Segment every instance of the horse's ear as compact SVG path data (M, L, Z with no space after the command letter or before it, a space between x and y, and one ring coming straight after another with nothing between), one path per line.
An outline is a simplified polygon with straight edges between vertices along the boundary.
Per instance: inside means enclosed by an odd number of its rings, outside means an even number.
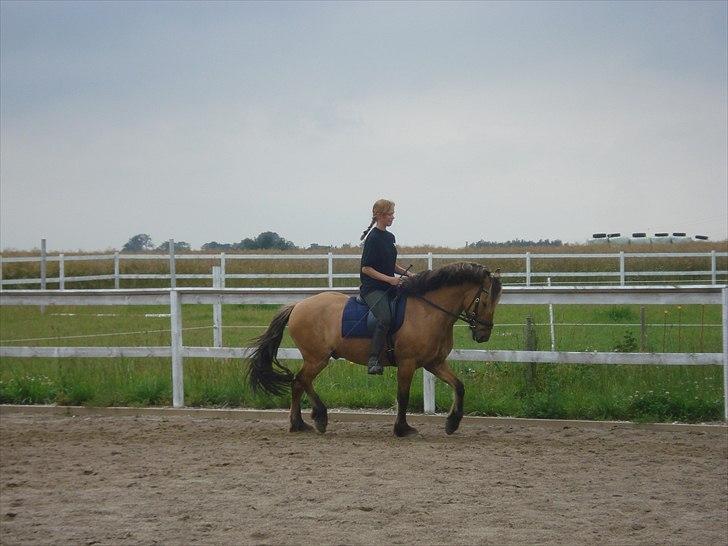
M501 275L501 269L499 268L497 268L494 273L493 276L494 278L499 279L500 279Z

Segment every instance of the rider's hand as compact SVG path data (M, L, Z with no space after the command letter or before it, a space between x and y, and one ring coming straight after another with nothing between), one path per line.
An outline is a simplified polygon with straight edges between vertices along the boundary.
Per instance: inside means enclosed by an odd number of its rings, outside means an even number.
M396 277L390 277L388 283L393 286L398 286L400 282L400 279L395 276Z

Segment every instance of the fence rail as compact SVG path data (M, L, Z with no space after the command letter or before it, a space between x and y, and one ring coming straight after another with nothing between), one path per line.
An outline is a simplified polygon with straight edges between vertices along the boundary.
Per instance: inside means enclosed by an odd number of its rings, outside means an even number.
M132 254L120 253L96 255L68 256L63 254L50 256L43 252L41 256L23 257L0 257L0 287L23 285L39 285L44 289L48 283L58 284L60 289L64 288L66 282L85 282L113 280L115 288L120 288L123 280L144 280L169 281L170 287L176 287L176 280L204 279L212 281L212 274L176 273L176 262L183 260L197 260L216 261L220 268L223 287L227 279L326 279L329 287L334 287L334 279L359 279L358 273L337 273L334 266L335 262L360 260L360 254L302 254L280 255L258 254L177 254L174 250L174 241L170 240L168 254ZM426 260L428 269L432 269L434 260L514 260L523 261L523 270L504 272L501 276L529 286L537 283L546 284L547 279L562 279L573 284L574 279L585 279L582 284L590 283L590 279L612 279L621 286L627 285L631 279L641 283L645 277L677 279L681 282L708 282L713 285L728 281L728 270L718 268L718 258L728 258L728 252L636 252L622 253L534 254L529 252L508 254L480 253L447 254L443 253L401 254L400 260ZM321 261L326 273L234 273L226 271L226 263L236 260L252 261L308 260ZM677 259L681 258L700 259L705 261L705 268L697 270L653 271L629 270L626 262L640 258ZM564 259L602 260L609 259L614 261L614 269L602 271L535 271L533 265L535 261L551 261ZM113 261L113 271L107 274L66 277L64 264L68 262L99 261ZM135 274L121 273L121 261L136 260L161 261L169 263L169 273L157 274ZM3 264L36 263L40 263L40 277L3 279ZM46 277L47 263L59 263L58 276ZM41 245L45 250L45 239Z
M184 347L182 332L182 304L211 304L217 308L224 304L282 304L293 303L322 292L332 291L352 294L358 291L354 288L331 289L323 288L181 288L175 289L65 290L24 290L0 291L0 305L170 305L171 343L169 347L28 347L0 346L0 357L50 357L54 358L77 357L170 357L172 362L173 406L184 406L183 358L240 358L247 355L249 348L225 348L216 340L216 347ZM724 415L728 421L728 286L650 287L518 287L508 286L503 289L501 304L722 304L723 353L628 353L488 350L452 350L449 360L559 363L663 365L724 365ZM425 412L434 412L434 377L425 372L424 405ZM280 348L277 356L282 359L301 359L298 349ZM221 313L214 312L215 330L221 329Z

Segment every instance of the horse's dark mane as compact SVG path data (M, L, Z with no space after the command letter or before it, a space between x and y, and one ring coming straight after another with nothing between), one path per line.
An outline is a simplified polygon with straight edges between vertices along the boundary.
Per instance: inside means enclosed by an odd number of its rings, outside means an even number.
M486 278L491 277L492 283L491 294L494 298L499 294L501 287L500 279L491 276L490 271L480 264L474 263L466 263L461 262L447 265L435 270L421 272L414 276L403 280L402 287L406 294L421 295L444 287L461 285L466 283L483 284Z

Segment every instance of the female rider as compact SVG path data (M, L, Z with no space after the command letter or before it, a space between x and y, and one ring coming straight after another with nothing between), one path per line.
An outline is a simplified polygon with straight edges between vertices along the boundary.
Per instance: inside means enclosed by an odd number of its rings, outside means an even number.
M368 365L368 374L383 374L383 368L379 359L392 319L390 308L390 300L394 295L393 287L399 284L399 278L393 275L397 274L410 276L409 272L396 264L397 252L394 235L386 230L394 221L394 202L384 199L380 199L374 203L372 211L372 220L369 226L362 234L361 241L366 238L362 253L360 278L361 282L360 294L371 310L377 320L377 325L373 334Z

